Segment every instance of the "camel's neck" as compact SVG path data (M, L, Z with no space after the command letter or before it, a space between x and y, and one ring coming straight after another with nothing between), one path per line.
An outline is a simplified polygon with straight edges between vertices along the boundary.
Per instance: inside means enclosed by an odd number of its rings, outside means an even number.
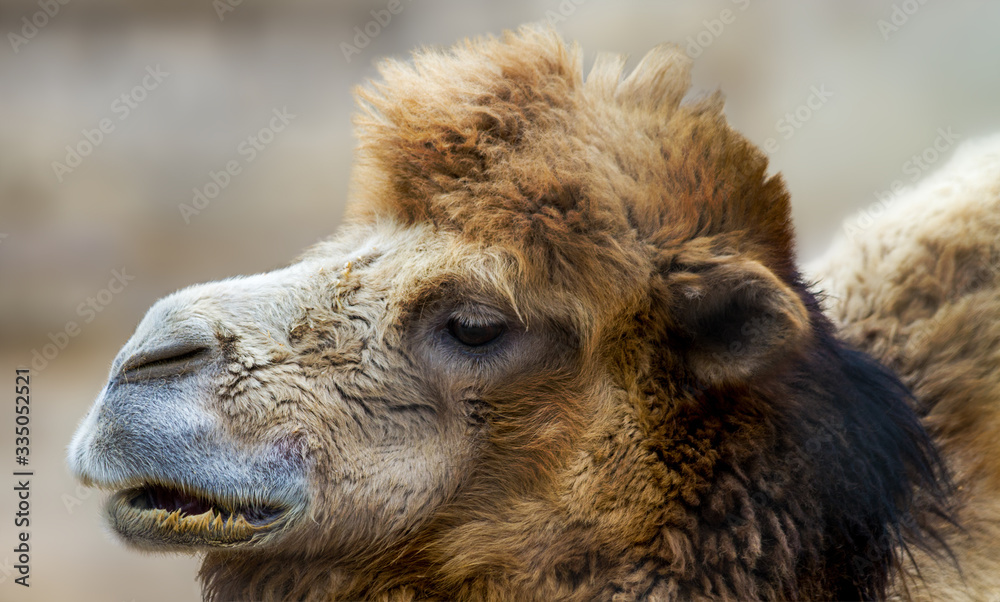
M199 575L202 584L203 596L206 601L251 600L328 600L333 592L345 587L349 580L330 564L280 556L209 553L204 559Z
M289 555L210 553L204 559L199 575L205 600L209 602L226 602L232 600L289 600L316 601L366 599L375 597L386 601L419 599L431 592L439 592L442 588L429 585L423 587L426 577L418 568L419 564L402 560L389 564L372 563L349 568L328 557L306 557Z

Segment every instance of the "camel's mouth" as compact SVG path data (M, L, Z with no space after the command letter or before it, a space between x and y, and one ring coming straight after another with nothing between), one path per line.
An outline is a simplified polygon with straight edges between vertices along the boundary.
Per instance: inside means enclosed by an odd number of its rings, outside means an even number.
M107 510L113 527L129 542L144 547L186 547L203 546L222 547L239 545L259 539L282 526L288 513L288 508L268 503L244 502L217 498L201 492L195 493L167 485L146 484L138 487L119 491L108 501Z

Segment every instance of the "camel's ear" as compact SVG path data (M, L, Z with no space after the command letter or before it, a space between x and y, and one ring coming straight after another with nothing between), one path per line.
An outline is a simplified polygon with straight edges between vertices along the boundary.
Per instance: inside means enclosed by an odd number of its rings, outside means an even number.
M795 352L811 330L808 311L797 293L760 262L749 258L732 255L684 267L669 274L667 278L672 313L682 346L685 363L692 374L708 385L724 385L750 381L756 377L762 377L788 355Z

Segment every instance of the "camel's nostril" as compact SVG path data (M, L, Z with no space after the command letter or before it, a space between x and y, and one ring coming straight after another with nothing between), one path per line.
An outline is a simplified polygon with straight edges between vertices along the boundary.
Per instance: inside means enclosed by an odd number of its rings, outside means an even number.
M191 371L203 364L210 356L211 350L202 344L184 343L179 343L144 352L137 353L125 362L119 371L119 378L127 381L145 379L163 378L180 375Z

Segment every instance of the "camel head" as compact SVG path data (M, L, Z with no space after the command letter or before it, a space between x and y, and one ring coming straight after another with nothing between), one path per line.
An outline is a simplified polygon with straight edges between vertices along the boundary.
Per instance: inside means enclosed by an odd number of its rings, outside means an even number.
M82 482L112 491L105 511L115 531L129 544L142 549L208 552L202 578L216 595L301 598L321 589L355 597L406 587L432 595L488 597L490 592L588 592L597 597L632 586L691 592L704 587L743 598L877 591L885 580L916 484L933 480L933 451L894 378L871 362L839 346L794 266L787 194L779 177L768 175L766 158L726 124L719 95L687 100L689 60L672 46L656 48L623 78L623 58L602 55L584 79L580 53L549 32L525 31L415 55L413 63L383 62L380 82L359 91L358 149L348 218L339 232L282 270L185 288L155 303L114 361L108 382L73 439L68 462ZM628 581L646 563L655 563L659 582ZM860 565L844 549L868 551Z

